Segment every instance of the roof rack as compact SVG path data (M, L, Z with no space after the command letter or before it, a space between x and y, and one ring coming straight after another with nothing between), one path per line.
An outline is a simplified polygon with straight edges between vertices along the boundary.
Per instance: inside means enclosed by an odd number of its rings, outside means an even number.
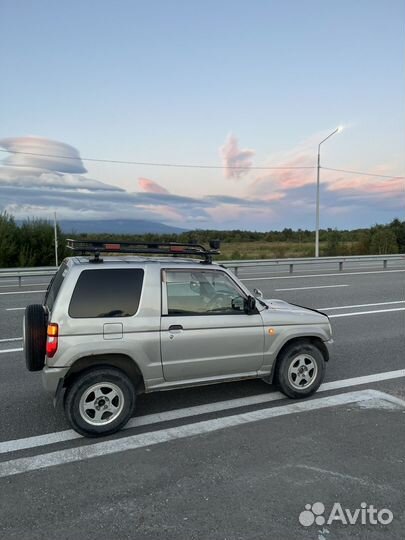
M201 262L207 264L212 264L212 256L220 254L220 240L213 240L209 241L210 249L202 245L195 243L159 242L117 242L94 240L81 240L67 239L67 248L71 250L74 254L87 255L95 255L89 262L98 263L104 262L100 257L100 253L146 254L146 255L155 254L174 256L192 256L203 259Z

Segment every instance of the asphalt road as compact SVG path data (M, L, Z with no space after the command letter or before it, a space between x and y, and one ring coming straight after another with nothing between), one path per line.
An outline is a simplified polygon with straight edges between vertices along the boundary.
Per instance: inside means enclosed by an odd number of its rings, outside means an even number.
M81 538L250 539L280 539L403 538L404 525L405 447L405 323L405 264L399 263L384 271L375 266L358 266L339 272L321 267L291 275L260 267L239 272L248 287L259 287L267 298L277 298L325 311L331 318L335 343L324 386L313 398L298 403L286 399L259 380L145 395L138 398L138 409L127 430L106 439L90 442L71 433L61 410L54 410L50 397L43 392L39 374L26 372L21 347L23 307L41 300L47 282L42 278L25 279L21 289L12 281L0 280L0 538ZM303 526L298 519L306 505L322 501L325 519L336 501L353 512L364 503L393 512L392 523L345 524L340 521Z

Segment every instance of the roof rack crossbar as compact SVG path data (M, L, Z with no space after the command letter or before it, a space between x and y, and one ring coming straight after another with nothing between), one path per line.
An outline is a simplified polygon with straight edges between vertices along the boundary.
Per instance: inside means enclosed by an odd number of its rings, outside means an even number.
M165 242L139 242L87 240L81 240L67 239L67 248L71 250L74 254L79 254L83 256L90 255L94 255L93 262L103 262L100 258L100 253L112 253L154 255L159 254L173 256L192 256L203 259L202 263L212 263L212 256L220 254L219 248L221 243L216 240L210 242L210 250L201 244L193 243Z

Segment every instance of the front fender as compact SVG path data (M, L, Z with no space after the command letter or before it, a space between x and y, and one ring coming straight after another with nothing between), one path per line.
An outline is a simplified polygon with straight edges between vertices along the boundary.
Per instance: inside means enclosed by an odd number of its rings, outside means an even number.
M315 325L304 325L278 326L268 327L265 333L265 338L264 361L263 371L272 373L277 358L279 353L283 348L287 344L293 340L305 338L317 340L325 346L326 353L326 357L329 358L328 347L332 342L329 324L321 325L317 324Z

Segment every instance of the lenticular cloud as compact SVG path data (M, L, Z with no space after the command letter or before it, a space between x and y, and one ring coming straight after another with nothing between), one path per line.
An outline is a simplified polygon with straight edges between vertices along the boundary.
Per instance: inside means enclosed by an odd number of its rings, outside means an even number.
M68 144L41 137L33 136L26 136L22 137L8 138L0 140L0 146L10 152L10 155L3 161L3 165L13 167L24 167L32 169L38 169L62 173L79 174L87 172L81 160L78 150Z

